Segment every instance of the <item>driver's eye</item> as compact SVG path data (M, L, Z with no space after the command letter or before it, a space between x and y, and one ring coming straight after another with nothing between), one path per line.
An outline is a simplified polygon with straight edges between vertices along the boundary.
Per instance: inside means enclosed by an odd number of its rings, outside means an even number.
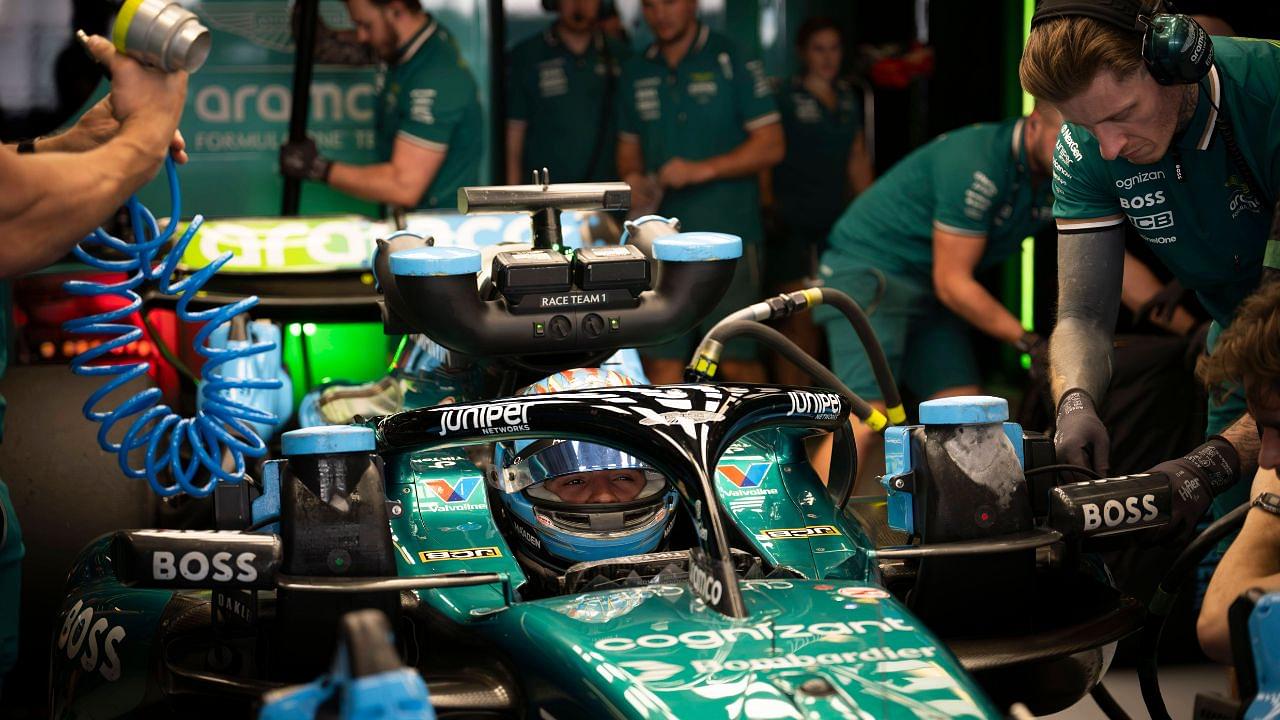
M572 485L581 485L585 483L584 479L580 477L573 477L565 480L563 484L567 486Z
M613 480L614 482L623 483L630 483L634 482L634 478L625 475L614 476Z

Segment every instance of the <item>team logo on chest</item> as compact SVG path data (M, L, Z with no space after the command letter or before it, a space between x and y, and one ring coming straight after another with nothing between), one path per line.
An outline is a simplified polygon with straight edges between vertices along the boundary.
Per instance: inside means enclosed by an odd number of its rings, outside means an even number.
M1261 211L1261 204L1245 182L1236 175L1232 175L1225 184L1229 192L1228 206L1233 220L1244 210L1257 214Z
M554 97L568 94L568 79L561 59L555 59L540 64L538 68L538 75L539 92L542 98Z

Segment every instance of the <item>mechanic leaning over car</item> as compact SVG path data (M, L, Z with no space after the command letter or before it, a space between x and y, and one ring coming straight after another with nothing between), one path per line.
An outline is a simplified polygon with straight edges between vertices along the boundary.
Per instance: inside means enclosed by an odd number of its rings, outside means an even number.
M686 337L645 351L646 373L655 385L681 382L684 367L698 340L725 315L761 300L759 256L764 239L757 174L781 162L785 151L781 121L761 60L745 56L731 40L698 21L696 0L642 0L642 11L655 39L645 51L625 64L619 90L617 161L618 175L631 186L634 214L656 213L680 219L682 231L715 231L741 236L744 250L731 285L712 314ZM726 348L720 374L731 381L764 382L765 374L752 343L733 343Z
M1243 477L1252 476L1251 507L1241 531L1219 563L1205 594L1196 631L1206 654L1222 663L1232 663L1227 610L1240 594L1254 587L1267 592L1280 591L1280 484L1276 470L1280 463L1280 283L1267 283L1241 304L1231 324L1219 337L1214 353L1201 359L1197 367L1199 376L1211 387L1242 383L1250 416L1255 420L1259 434L1242 436L1243 443L1233 445L1239 455ZM1257 474L1249 475L1256 465Z
M477 85L451 34L423 9L418 0L346 0L359 42L370 47L384 64L378 77L375 116L375 150L381 162L365 166L333 161L321 155L312 138L284 144L280 152L280 172L287 177L323 182L351 196L408 209L455 208L457 188L478 184L478 169L482 148L482 124Z
M1051 215L1049 164L1060 120L1053 108L1041 106L1025 118L968 126L940 136L908 155L850 204L833 226L818 272L827 286L846 292L869 312L870 322L885 351L895 378L923 398L978 394L979 373L968 335L969 324L1026 352L1041 344L1040 337L1025 331L1019 321L974 278L974 270L995 265L1015 253L1023 239L1045 226ZM883 399L867 357L848 324L822 306L814 319L826 326L832 369L849 388L884 411ZM855 423L855 435L861 468L880 445L876 431Z
M1023 87L1036 98L1057 105L1066 122L1059 135L1054 162L1055 213L1059 237L1059 316L1050 344L1051 382L1058 409L1055 442L1059 461L1087 465L1104 475L1108 472L1108 434L1096 411L1111 377L1112 337L1120 298L1124 222L1129 221L1185 288L1193 289L1214 323L1208 338L1209 353L1240 302L1258 286L1266 266L1275 266L1280 255L1267 251L1276 190L1280 183L1280 44L1243 38L1209 37L1187 16L1160 14L1161 5L1128 0L1115 3L1045 0L1036 12L1019 71ZM1200 472L1178 473L1174 526L1187 533L1215 496L1233 482L1234 472L1247 458L1237 441L1257 438L1248 415L1224 431L1246 408L1238 391L1228 398L1214 392L1209 406L1209 441L1187 457ZM1218 500L1221 512L1243 501L1245 487Z
M23 141L0 149L0 253L0 278L7 280L41 268L60 259L158 172L168 152L180 163L186 161L185 145L177 129L187 90L186 72L167 73L148 69L116 51L110 41L93 35L86 42L89 52L111 72L111 93L89 109L72 128L60 134ZM0 479L0 685L17 657L21 560L25 552L21 533L5 484ZM0 281L0 375L6 366L10 315L9 283ZM3 428L4 402L0 397L0 432Z
M548 28L514 45L507 62L506 181L510 184L530 183L531 172L546 167L553 182L584 182L617 179L615 162L616 98L621 66L631 54L628 44L606 35L598 24L601 0L551 0L560 16Z

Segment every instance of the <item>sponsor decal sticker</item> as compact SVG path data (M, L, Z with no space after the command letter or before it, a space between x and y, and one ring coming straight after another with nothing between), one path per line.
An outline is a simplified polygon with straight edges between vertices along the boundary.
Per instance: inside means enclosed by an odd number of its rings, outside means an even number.
M438 479L428 480L427 484L435 495L442 501L449 504L464 503L469 499L479 485L481 480L480 476L464 476L451 483L448 479Z
M727 660L693 660L692 667L697 673L712 673L720 671L736 672L781 669L798 669L837 665L891 661L931 659L936 656L937 648L933 646L899 648L872 648L867 650L836 653L823 653L815 655L792 653L777 657Z
M1095 503L1085 503L1081 507L1084 518L1084 530L1089 531L1101 527L1114 528L1124 525L1130 525L1140 522L1148 522L1160 515L1153 494L1146 494L1140 497L1132 496L1121 501L1116 499L1108 500L1100 506Z
M447 409L442 412L440 435L445 436L451 432L480 430L484 434L497 434L503 432L528 430L528 404L516 402L474 406L454 409Z
M663 633L655 633L634 637L607 637L594 642L594 649L604 652L625 652L637 649L664 649L680 646L697 650L716 649L731 645L741 639L760 641L798 639L824 639L837 642L844 636L861 636L873 633L909 632L917 629L900 618L887 617L877 620L820 622L808 625L766 623L689 631L675 635Z
M96 610L79 599L66 614L57 640L55 654L62 652L67 660L74 664L78 658L81 669L89 673L96 671L110 683L120 679L122 668L119 653L119 646L126 638L126 630L122 627L113 625L107 617L99 616L95 618Z
M419 559L423 563L440 561L457 560L485 559L502 557L502 552L497 546L456 549L422 551L418 553Z
M872 587L842 587L837 591L839 595L848 598L857 600L862 599L885 599L890 597L890 593L880 588Z
M641 425L649 426L660 425L669 426L683 423L698 424L723 421L726 417L721 413L706 411L692 410L688 411L677 411L667 412L640 420Z
M717 468L717 473L738 488L753 488L760 487L773 463L765 463L753 463L744 470L740 467L735 465L724 465Z
M788 391L788 395L791 405L788 415L792 416L799 415L811 416L819 420L834 419L838 417L841 407L841 397L835 393L820 393L808 391Z
M841 536L840 531L833 525L819 525L800 528L766 529L759 533L757 537L766 540L806 539L814 537L833 536Z

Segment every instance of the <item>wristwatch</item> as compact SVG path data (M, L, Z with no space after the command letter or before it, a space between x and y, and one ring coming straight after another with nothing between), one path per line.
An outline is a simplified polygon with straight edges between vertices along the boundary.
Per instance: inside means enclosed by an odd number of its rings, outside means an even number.
M1264 492L1255 497L1251 504L1250 508L1260 508L1269 513L1280 518L1280 495L1268 492Z

